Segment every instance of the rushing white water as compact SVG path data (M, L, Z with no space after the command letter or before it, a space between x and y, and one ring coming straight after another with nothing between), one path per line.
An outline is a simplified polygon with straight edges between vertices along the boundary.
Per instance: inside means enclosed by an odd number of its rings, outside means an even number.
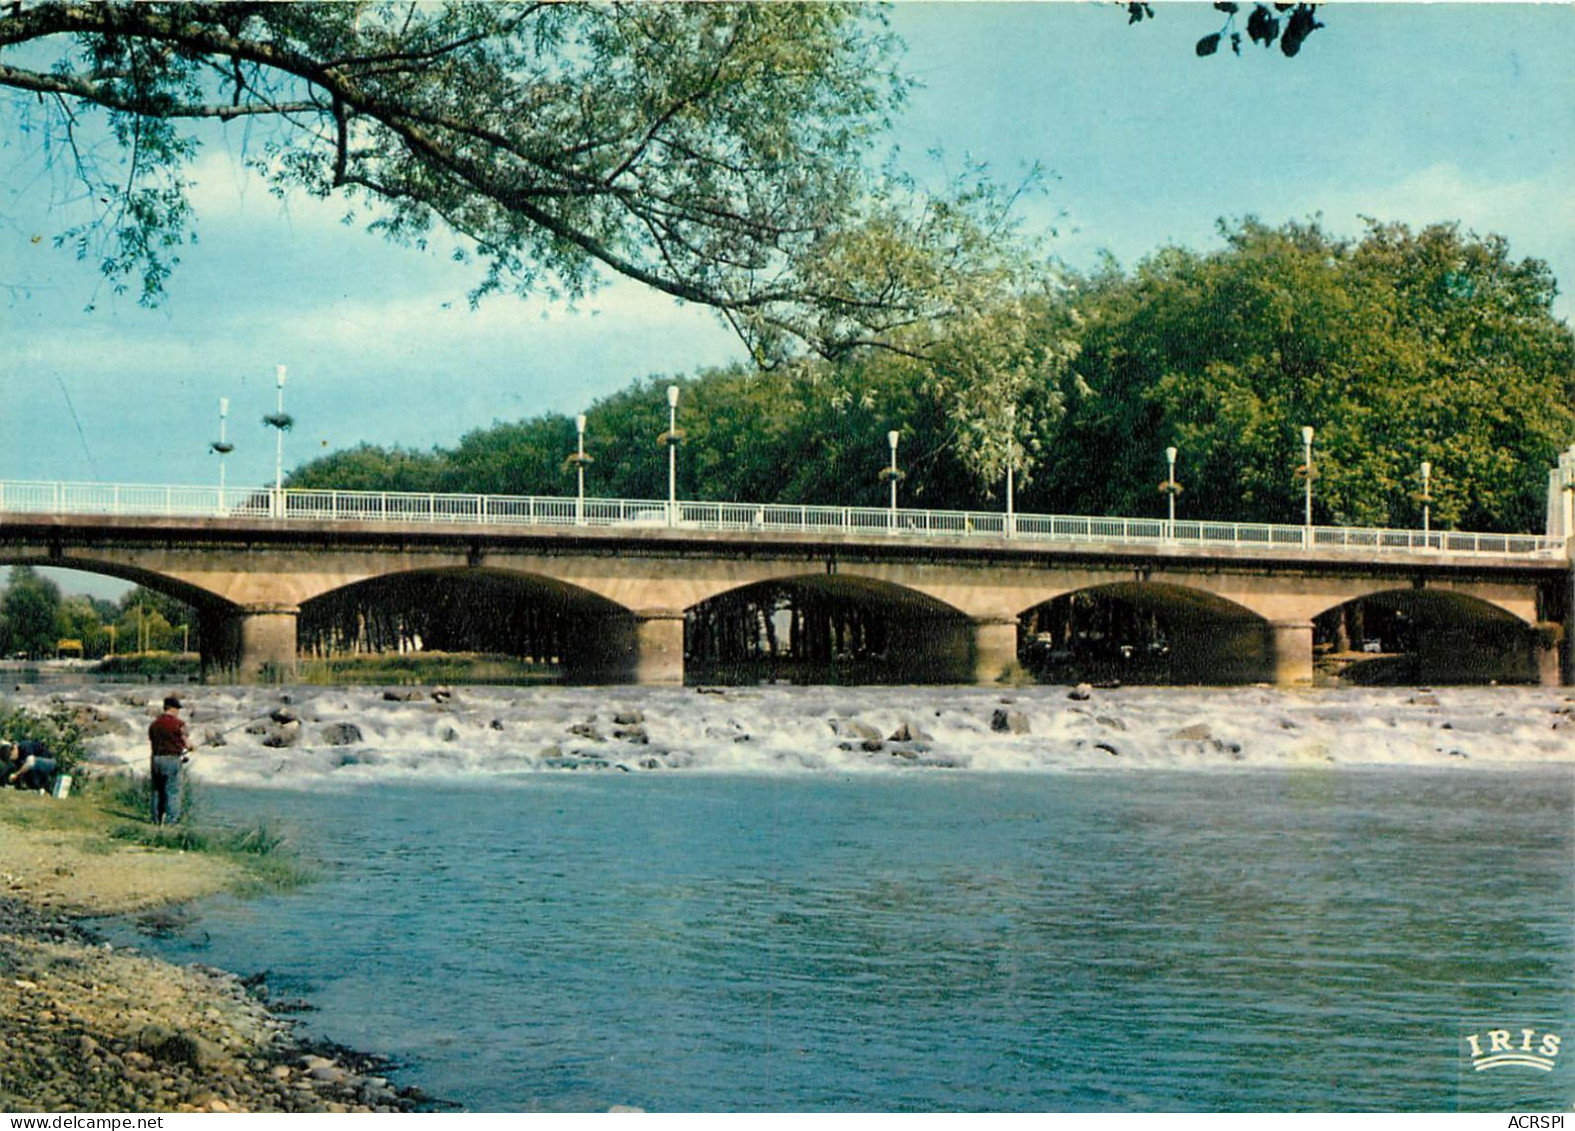
M1575 692L1557 688L1454 687L1373 690L1281 691L1263 687L1224 689L1141 688L1095 689L1086 700L1073 699L1065 686L1010 689L905 687L813 688L521 688L464 686L453 689L179 687L194 739L204 743L193 763L199 780L236 785L352 784L373 780L599 771L848 774L979 771L1021 772L1337 764L1457 766L1575 762ZM97 762L142 768L147 756L145 729L166 690L157 686L101 685L64 689L18 685L9 700L41 710L53 699L78 708L97 735L90 741Z

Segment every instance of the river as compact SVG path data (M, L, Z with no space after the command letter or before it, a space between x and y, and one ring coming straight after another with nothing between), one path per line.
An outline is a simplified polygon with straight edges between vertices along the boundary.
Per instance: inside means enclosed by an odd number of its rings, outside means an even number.
M1575 1093L1562 1042L1575 1038L1575 707L1562 689L1454 689L1302 693L1127 688L1072 702L1064 690L821 689L593 691L461 688L454 696L405 701L347 689L287 690L298 744L269 748L266 728L198 758L208 818L275 820L324 871L320 881L289 895L206 904L182 934L138 943L172 958L267 974L274 995L309 1000L308 1031L400 1061L396 1079L469 1110L854 1111L1566 1109ZM191 694L197 733L280 711L280 692L210 688ZM1484 1065L1484 1055L1508 1043L1549 1063ZM149 710L102 692L101 712L133 722ZM332 746L323 728L353 720L361 740ZM136 758L134 735L107 739L108 757Z

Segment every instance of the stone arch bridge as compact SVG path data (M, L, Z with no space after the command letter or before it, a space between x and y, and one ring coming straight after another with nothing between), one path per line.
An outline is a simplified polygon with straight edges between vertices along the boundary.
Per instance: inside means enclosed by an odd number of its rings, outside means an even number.
M287 677L297 666L297 623L303 605L354 586L396 576L480 576L519 585L562 609L572 622L573 647L562 656L565 678L578 682L680 683L684 680L685 616L708 601L765 584L783 584L880 606L889 629L886 646L906 670L943 682L992 682L1017 661L1019 617L1068 593L1104 593L1162 619L1173 646L1172 680L1187 683L1311 682L1314 618L1355 599L1381 599L1418 612L1420 671L1429 681L1499 677L1555 684L1572 678L1565 628L1571 618L1571 563L1562 544L1461 553L1430 543L1400 553L1348 545L1192 543L1162 536L1149 540L959 537L891 528L855 531L696 529L680 524L497 527L483 522L428 523L360 520L12 513L0 525L0 564L50 565L112 575L172 594L200 610L205 677L245 681Z

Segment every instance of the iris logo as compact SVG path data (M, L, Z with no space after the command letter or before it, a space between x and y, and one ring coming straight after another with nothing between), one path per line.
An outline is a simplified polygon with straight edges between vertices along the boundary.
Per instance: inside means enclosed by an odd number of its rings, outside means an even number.
M1474 1070L1479 1072L1504 1067L1517 1066L1552 1072L1560 1051L1561 1038L1559 1034L1550 1032L1539 1033L1530 1027L1513 1032L1507 1029L1494 1029L1481 1033L1474 1033L1465 1037Z

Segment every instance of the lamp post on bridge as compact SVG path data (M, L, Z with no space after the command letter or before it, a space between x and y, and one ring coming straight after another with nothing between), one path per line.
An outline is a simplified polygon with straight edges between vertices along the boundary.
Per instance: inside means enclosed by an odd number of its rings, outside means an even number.
M279 492L280 504L282 510L282 438L285 425L281 422L276 421L276 492ZM283 390L286 374L286 367L279 364L276 368L276 417L283 417Z
M1006 522L1003 535L1009 539L1015 535L1015 515L1014 510L1016 449L1015 444L1016 403L1007 405L1007 456L1006 479Z
M223 513L226 482L226 456L235 448L226 438L226 430L229 399L222 396L219 401L219 439L210 445L210 450L219 455L219 511Z
M1166 540L1173 540L1176 509L1176 497L1183 488L1176 480L1176 463L1179 452L1177 447L1170 446L1165 449L1168 468L1166 480L1160 486L1160 491L1168 496L1168 517L1166 531Z
M286 374L286 365L276 365L276 410L274 414L263 417L264 423L274 427L276 431L276 478L273 499L274 513L276 517L284 517L285 512L284 499L282 492L282 434L293 426L293 418L283 411L283 391Z
M669 429L659 437L659 442L668 446L669 483L667 525L674 526L677 518L676 495L676 448L683 438L683 434L676 426L676 412L679 396L679 386L675 385L668 386L667 397L669 408Z
M1315 474L1312 447L1315 430L1311 425L1304 425L1301 430L1304 448L1304 462L1301 470L1305 479L1304 532L1304 541L1309 548L1312 544L1312 515L1313 481Z
M593 457L588 456L585 452L585 434L587 422L586 414L581 413L575 418L578 438L577 451L569 456L567 462L575 465L577 476L577 491L575 517L575 525L584 525L586 521L584 512L585 492L585 465L593 461Z
M1430 492L1430 479L1432 467L1430 461L1423 460L1420 466L1422 481L1422 489L1420 500L1423 506L1423 521L1424 545L1430 544L1430 506L1432 499Z
M900 432L892 429L887 435L890 451L890 466L882 470L880 477L890 483L890 497L888 529L890 533L895 534L897 530L897 505L898 483L906 476L898 469L897 455Z

